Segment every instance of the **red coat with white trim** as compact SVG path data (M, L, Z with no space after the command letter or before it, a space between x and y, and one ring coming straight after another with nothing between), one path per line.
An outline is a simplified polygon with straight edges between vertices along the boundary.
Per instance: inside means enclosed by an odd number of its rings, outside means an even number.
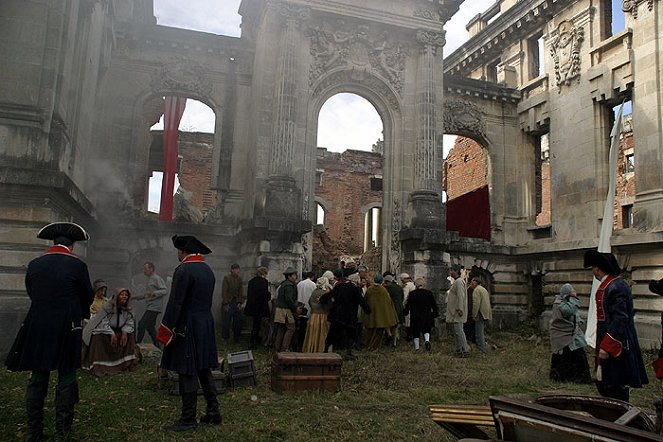
M601 348L611 356L607 359L601 361L603 383L610 386L617 386L622 385L636 388L648 383L648 380L634 323L634 313L632 296L630 288L621 277L608 276L597 292L597 338L596 353Z

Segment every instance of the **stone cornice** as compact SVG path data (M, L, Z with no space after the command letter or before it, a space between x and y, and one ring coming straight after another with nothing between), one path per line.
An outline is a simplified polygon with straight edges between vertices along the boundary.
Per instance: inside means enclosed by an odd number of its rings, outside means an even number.
M508 102L516 104L521 100L521 92L516 89L509 88L495 83L472 79L447 73L444 76L444 86L446 93L455 94L483 99Z
M496 58L510 44L516 39L526 36L540 28L557 12L576 0L536 0L532 2L520 2L511 7L480 32L451 54L444 59L445 72L461 75L467 75L474 69Z
M241 38L176 28L158 25L147 26L143 24L139 25L127 24L117 28L116 32L118 41L130 41L139 46L157 47L172 50L183 50L219 54L231 54L237 51L247 52L253 52L254 48Z
M463 0L436 1L430 0L422 4L429 3L440 7L444 6L448 16L448 18L441 16L438 22L422 17L413 15L409 18L399 14L395 14L382 10L373 9L354 5L341 5L335 4L326 0L305 0L301 1L289 1L289 3L310 7L314 14L319 12L330 14L361 20L371 21L402 28L416 30L421 29L433 31L441 31L443 23L447 21L451 16L457 12Z

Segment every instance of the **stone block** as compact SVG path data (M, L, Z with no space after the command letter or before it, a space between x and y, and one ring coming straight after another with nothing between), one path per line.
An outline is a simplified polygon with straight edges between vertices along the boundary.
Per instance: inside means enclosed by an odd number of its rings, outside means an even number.
M0 286L4 290L18 292L25 291L25 275L22 273L0 273Z
M496 294L491 295L491 301L493 305L497 305L497 304L518 306L528 305L527 296L510 295Z

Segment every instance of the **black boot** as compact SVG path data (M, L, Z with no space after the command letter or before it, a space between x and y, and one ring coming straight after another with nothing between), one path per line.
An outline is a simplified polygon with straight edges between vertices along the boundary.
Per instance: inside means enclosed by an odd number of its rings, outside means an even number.
M43 440L43 433L44 403L48 390L48 379L40 381L33 381L29 382L26 391L26 406L28 421L28 429L25 438L26 442L39 442Z
M58 442L71 440L71 432L74 416L74 409L75 405L79 400L79 392L77 383L75 382L70 384L62 386L58 385L56 389L56 421L55 428L56 430L54 440Z
M200 423L205 424L220 425L222 421L222 417L219 411L219 404L217 398L217 392L213 376L210 370L206 370L199 378L206 402L206 414L200 418Z
M166 430L173 431L183 431L192 430L197 427L196 411L197 405L197 391L186 393L182 393L182 410L180 419L171 425L164 427Z

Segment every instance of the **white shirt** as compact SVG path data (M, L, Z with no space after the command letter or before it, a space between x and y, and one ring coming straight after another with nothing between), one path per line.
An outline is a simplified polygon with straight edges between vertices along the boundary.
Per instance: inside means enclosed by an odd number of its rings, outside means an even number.
M309 301L311 296L313 292L316 288L316 283L309 278L305 278L297 284L297 301L303 303L307 310L306 316L309 317L310 315L310 310Z

